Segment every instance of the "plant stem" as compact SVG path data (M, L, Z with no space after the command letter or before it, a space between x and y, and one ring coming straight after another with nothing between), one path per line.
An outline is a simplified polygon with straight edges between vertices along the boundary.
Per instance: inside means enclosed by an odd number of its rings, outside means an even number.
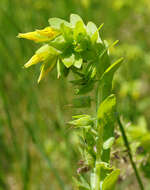
M119 116L117 116L117 120L120 130L121 131L124 143L127 149L128 154L131 164L136 176L139 186L141 190L144 190L144 186L143 184L140 176L135 163L133 160L133 158L129 144L128 139L125 132L124 128L120 120Z
M95 171L94 171L96 176L94 177L96 177L95 182L95 190L99 190L100 184L100 171L98 165L99 162L101 158L101 148L97 146L96 149L97 147L97 152L95 166ZM99 103L100 105L99 98L99 84L96 90L96 117L97 119L97 114ZM96 118L96 122L95 125L96 123L96 128L98 128L98 121ZM99 142L101 138L97 141ZM99 146L101 143L98 143Z

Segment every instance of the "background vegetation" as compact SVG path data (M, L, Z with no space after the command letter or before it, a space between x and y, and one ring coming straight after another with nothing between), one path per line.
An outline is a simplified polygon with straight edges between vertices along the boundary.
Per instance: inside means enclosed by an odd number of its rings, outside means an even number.
M104 22L104 26L101 31L103 38L110 42L114 41L118 39L120 41L118 46L110 50L112 60L117 57L125 56L125 61L115 78L114 89L118 97L118 108L121 114L130 140L133 153L138 166L142 173L142 177L144 181L146 189L150 190L150 116L150 42L150 27L149 23L150 13L150 0L129 0L125 1L121 0L61 0L1 0L0 3L0 104L0 189L3 190L47 190L72 189L72 175L75 177L79 159L78 140L75 133L66 123L76 111L71 106L73 95L70 84L64 80L57 80L56 72L52 72L49 76L38 85L36 83L39 73L39 65L27 70L22 69L23 64L32 56L38 45L25 40L18 40L16 37L19 32L25 32L32 31L36 28L41 29L48 25L48 19L51 17L58 17L68 20L70 13L76 13L82 16L85 22L90 20L99 25ZM121 174L117 189L120 190L134 190L137 184L128 160L124 147L115 145L112 159L121 169Z

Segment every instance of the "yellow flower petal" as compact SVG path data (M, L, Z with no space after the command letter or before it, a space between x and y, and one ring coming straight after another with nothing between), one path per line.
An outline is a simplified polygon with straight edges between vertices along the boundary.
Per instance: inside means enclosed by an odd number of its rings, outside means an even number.
M35 55L31 57L31 59L23 66L26 68L30 67L32 65L39 63L41 61L41 57L35 54Z
M56 63L57 58L54 58L50 60L49 59L50 63L46 62L48 63L44 63L41 67L41 70L40 75L38 79L38 84L45 76L45 75L53 69Z
M59 32L55 30L50 27L47 27L42 30L36 30L37 32L38 33L43 36L50 38L53 38L60 33L61 32Z
M18 38L23 38L34 41L35 42L45 42L49 41L53 39L61 33L55 30L50 27L47 27L41 30L37 30L33 32L24 33L20 33L18 34Z
M51 59L57 58L57 57L61 52L52 47L47 44L45 45L44 45L38 49L35 53L36 54L31 57L31 59L23 66L26 68L30 67L32 65L36 64L40 62L46 62Z

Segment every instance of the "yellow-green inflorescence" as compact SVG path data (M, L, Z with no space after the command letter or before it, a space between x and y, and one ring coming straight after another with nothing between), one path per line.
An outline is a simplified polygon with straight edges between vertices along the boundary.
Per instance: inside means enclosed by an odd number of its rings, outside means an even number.
M94 23L90 22L86 25L84 23L82 19L78 15L72 14L70 17L70 22L57 18L50 18L49 21L50 26L47 27L41 30L36 30L32 32L24 33L19 33L18 37L27 39L33 41L37 43L44 43L35 53L31 58L24 66L26 68L38 63L41 63L41 70L38 82L40 82L43 77L57 65L57 72L58 78L64 74L66 70L68 70L73 67L77 69L81 69L83 63L89 62L98 57L99 53L97 44L102 44L99 34L99 30ZM98 47L101 49L103 46Z

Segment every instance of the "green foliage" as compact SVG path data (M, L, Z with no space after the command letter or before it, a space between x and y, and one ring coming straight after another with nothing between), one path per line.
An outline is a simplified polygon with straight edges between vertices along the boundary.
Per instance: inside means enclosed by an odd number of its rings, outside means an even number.
M102 190L114 190L115 189L115 185L117 180L120 173L120 170L115 170L109 174L105 179L102 185Z

